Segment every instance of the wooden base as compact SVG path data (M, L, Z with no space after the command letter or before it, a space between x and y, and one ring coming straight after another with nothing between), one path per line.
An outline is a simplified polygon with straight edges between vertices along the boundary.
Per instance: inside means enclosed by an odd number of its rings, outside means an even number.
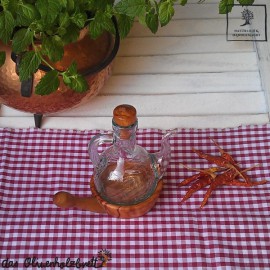
M162 190L163 185L163 181L161 179L159 182L154 192L149 198L142 202L134 205L124 206L116 205L107 203L106 201L101 198L96 190L93 177L92 176L90 183L90 187L93 195L96 199L109 215L119 218L127 219L132 218L134 218L142 216L151 210L155 204Z

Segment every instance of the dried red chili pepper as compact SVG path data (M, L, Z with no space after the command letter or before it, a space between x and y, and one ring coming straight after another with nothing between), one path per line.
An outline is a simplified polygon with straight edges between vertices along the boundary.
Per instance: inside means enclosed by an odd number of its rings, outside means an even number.
M202 170L189 168L185 166L186 168L194 170L199 171L199 173L187 178L178 185L183 186L194 182L188 190L183 198L180 203L181 204L192 196L192 194L201 189L209 185L210 185L207 191L201 204L201 208L204 207L214 189L221 185L240 186L249 187L264 184L268 182L267 180L263 180L256 182L252 182L246 174L247 171L257 166L256 165L247 169L241 169L231 155L226 152L213 140L212 140L218 148L221 156L214 156L210 155L198 150L194 149L194 151L198 156L207 160L212 163L217 165L220 167L211 167L207 169ZM240 176L246 181L244 182L238 179L236 179ZM224 167L226 169L224 172Z

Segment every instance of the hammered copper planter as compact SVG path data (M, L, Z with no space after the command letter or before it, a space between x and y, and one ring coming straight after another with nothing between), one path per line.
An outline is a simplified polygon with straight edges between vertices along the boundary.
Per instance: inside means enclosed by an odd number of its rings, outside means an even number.
M12 56L11 47L0 43L0 51L6 51L6 62L0 69L0 103L18 110L32 113L36 115L40 115L53 113L76 107L96 96L110 75L112 68L112 61L118 51L119 45L119 36L113 37L110 33L105 33L99 38L93 41L88 34L81 38L76 43L68 44L65 48L64 56L61 62L53 64L58 70L62 70L69 66L75 60L77 63L78 71L85 76L90 87L85 93L77 93L64 85L60 76L60 85L56 92L45 96L36 95L34 92L35 87L46 71L40 69L34 74L32 87L30 87L30 93L26 94L22 93L21 84L19 77L16 72L16 65Z

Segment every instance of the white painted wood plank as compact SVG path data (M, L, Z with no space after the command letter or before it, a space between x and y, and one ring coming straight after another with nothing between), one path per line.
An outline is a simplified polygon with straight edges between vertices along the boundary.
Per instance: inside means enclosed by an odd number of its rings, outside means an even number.
M157 74L180 73L210 72L240 71L256 71L258 68L257 64L256 53L245 52L247 53L235 53L193 54L168 55L152 56L130 57L117 57L115 61L115 65L113 70L114 74Z
M218 9L218 3L208 3L207 0L202 3L198 4L199 3L190 3L188 0L188 3L184 6L177 4L177 3L174 5L175 13L173 18L182 19L188 18L188 19L209 18L215 18L219 17Z
M207 1L204 1L206 2L200 4L196 3L189 3L184 6L177 4L174 5L174 8L175 12L173 18L174 19L201 19L218 18L222 18L227 17L223 15L225 14L219 14L218 5L219 4L215 2L213 3L207 3Z
M251 114L266 113L267 111L263 92L250 92L248 93L226 93L188 94L182 95L180 94L151 96L153 95L127 96L99 96L93 101L72 110L65 112L64 115L69 116L84 116L88 115L97 116L107 116L111 115L112 109L120 104L127 103L133 104L143 116L164 116L168 115L175 116L201 115L226 114Z
M28 117L32 115L31 113L20 111L2 104L0 111L0 122L2 122L2 120L6 117Z
M206 0L204 2L200 4L196 3L189 3L184 6L178 5L174 6L175 10L175 14L173 18L174 19L202 19L221 18L226 19L226 14L219 14L219 2L221 1L217 2L211 3ZM235 18L232 16L239 17L239 15L237 14L230 14L231 18ZM257 2L258 0L254 1ZM234 3L237 4L239 3ZM258 3L253 3L256 4Z
M151 95L185 93L189 94L192 93L228 92L261 91L261 86L260 75L258 71L253 72L235 72L192 74L176 74L132 75L114 75L109 79L100 93L102 95L143 95L147 94Z
M249 42L227 42L223 35L217 35L215 36L205 36L183 37L155 37L133 38L128 38L122 42L118 55L119 56L136 56L159 55L167 55L185 53L207 53L238 52L247 52L254 51L253 43Z
M150 36L154 37L167 36L165 37L174 36L184 36L207 35L224 35L224 40L226 40L226 21L223 17L219 19L211 19L189 20L190 19L184 20L174 20L170 22L167 26L159 28L158 32L156 34L152 34L149 29L141 25L137 22L135 22L128 37L145 37Z
M178 5L174 5L175 10L175 14L173 18L174 19L203 19L208 18L206 19L213 18L221 18L225 16L220 14L219 13L218 8L218 4L217 3L211 4L207 4L209 3L205 2L201 4L188 4L184 6Z
M51 114L53 116L65 116L69 117L88 116L96 117L107 116L111 116L113 109L120 104L128 103L136 107L141 116L186 116L199 115L232 114L258 114L267 113L264 94L263 92L246 92L244 93L212 93L190 94L167 94L154 96L150 95L126 95L104 96L98 96L94 99L76 108L71 109L67 111ZM18 116L22 115L27 116L32 115L27 113L22 113L16 110L3 106L1 109L1 116Z
M217 19L201 19L193 20L185 19L187 20L176 19L172 20L169 24L163 27L160 27L158 31L154 34L147 28L143 26L137 22L135 22L128 37L163 37L195 36L199 35L200 36L205 35L203 36L216 35L223 35L226 42L226 17L222 17ZM239 19L230 18L230 28L237 29L239 26Z
M221 1L219 0L205 0L204 5L205 3L212 4L217 4ZM200 0L188 0L188 3L191 4L200 4L199 1ZM178 3L177 1L176 4ZM201 4L203 4L202 2Z
M216 115L206 116L174 116L166 117L168 116L156 117L147 117L139 116L139 128L158 128L162 129L179 128L218 128L237 127L241 125L258 124L264 124L269 122L268 115L266 114L259 114L257 115L222 115L214 116ZM89 130L94 129L111 130L111 117L56 117L44 116L42 124L42 128L57 129L66 129ZM6 117L1 119L0 124L0 128L4 127L15 128L23 128L34 127L34 121L33 117L29 116L27 117Z
M214 73L210 73L178 74L162 74L150 75L152 74L144 75L113 75L101 90L99 95L104 96L127 95L125 96L140 95L152 95L154 99L154 95L175 94L217 93L228 92L226 93L235 92L251 92L262 91L261 86L260 75L258 71L254 72L236 72ZM9 114L14 115L30 115L5 106L4 106L0 110L0 117L9 116ZM96 101L94 99L91 103Z

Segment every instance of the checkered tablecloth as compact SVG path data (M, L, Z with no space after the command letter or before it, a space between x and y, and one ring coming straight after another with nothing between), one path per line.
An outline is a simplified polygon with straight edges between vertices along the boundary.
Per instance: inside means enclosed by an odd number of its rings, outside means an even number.
M112 269L265 269L270 269L270 125L261 125L219 130L217 129L191 130L179 129L171 138L172 156L170 165L164 178L164 189L155 207L145 216L134 219L123 220L108 216L75 209L59 209L52 202L52 197L58 190L65 190L75 195L84 196L90 195L89 182L93 169L87 150L89 140L96 134L102 132L98 130L85 131L37 129L0 129L0 269L71 269L91 269L101 266L100 253L105 252L111 258L103 268ZM214 191L205 207L199 208L207 187L197 192L180 207L179 203L189 186L179 187L178 182L195 173L180 166L184 164L194 168L206 168L210 166L208 162L199 158L191 149L196 148L214 155L218 155L218 150L209 138L211 137L236 159L242 167L246 168L258 163L262 164L247 173L254 181L269 179L269 183L251 188L223 186ZM151 152L158 152L162 135L165 131L154 129L139 129L137 133L137 143Z

